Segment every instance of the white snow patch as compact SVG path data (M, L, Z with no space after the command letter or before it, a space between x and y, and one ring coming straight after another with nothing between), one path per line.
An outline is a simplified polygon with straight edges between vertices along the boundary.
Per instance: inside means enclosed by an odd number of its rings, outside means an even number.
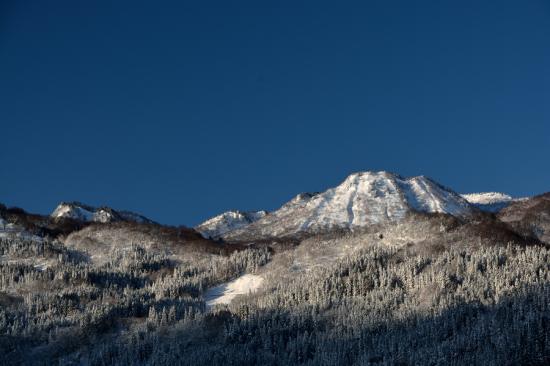
M207 290L204 296L206 304L209 307L219 304L229 304L237 295L245 295L256 292L262 284L264 279L260 276L251 274L246 274L234 280Z

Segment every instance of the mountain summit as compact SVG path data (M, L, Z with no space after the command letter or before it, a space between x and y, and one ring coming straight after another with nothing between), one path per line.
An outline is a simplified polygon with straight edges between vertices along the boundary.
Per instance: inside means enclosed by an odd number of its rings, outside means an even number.
M352 229L372 224L401 220L410 212L444 213L460 217L471 214L477 209L465 199L451 190L424 176L405 178L395 174L383 171L377 172L368 171L350 175L338 186L321 193L301 193L277 210L248 225L227 232L223 237L232 240L288 236L300 233L315 233L339 228Z
M216 239L231 231L244 227L262 218L267 215L267 211L250 211L246 212L235 210L225 212L210 219L195 227L195 229L199 232L206 238L214 238Z
M127 211L118 211L108 207L100 207L98 208L78 202L61 202L49 217L54 219L67 218L85 222L98 222L105 223L109 222L126 221L141 223L153 223L153 221L141 215Z

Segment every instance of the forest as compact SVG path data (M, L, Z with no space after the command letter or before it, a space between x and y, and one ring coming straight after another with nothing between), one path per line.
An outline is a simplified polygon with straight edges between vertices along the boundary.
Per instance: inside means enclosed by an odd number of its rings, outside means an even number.
M188 254L178 261L160 252L151 252L136 244L114 253L107 261L98 265L81 253L56 241L33 241L5 237L0 243L0 364L20 365L310 365L547 365L550 361L550 250L542 245L475 245L413 255L403 249L373 245L352 253L314 270L298 272L290 279L272 280L257 293L239 297L228 305L206 306L203 296L207 289L243 274L261 272L276 254L265 248L250 248L227 254Z

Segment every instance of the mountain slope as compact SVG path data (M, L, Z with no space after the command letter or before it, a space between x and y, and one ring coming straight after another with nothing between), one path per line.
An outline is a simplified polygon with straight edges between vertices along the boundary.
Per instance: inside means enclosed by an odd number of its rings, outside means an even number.
M387 172L363 172L350 175L343 183L322 193L300 194L276 211L243 228L228 232L223 237L229 240L246 240L262 238L279 237L303 233L314 233L336 229L352 229L371 224L402 220L410 211L434 213L445 213L460 217L474 213L476 209L459 195L424 176L406 178Z
M230 231L242 228L262 218L267 215L267 211L250 211L246 212L238 211L228 211L207 220L194 228L206 238L218 238Z
M132 251L136 246L140 246L150 254L157 253L163 253L167 255L175 256L181 259L184 254L188 255L192 252L219 254L226 254L243 248L236 245L226 245L206 239L193 229L182 227L173 227L150 224L130 222L116 222L101 224L90 224L81 230L73 232L62 241L67 248L73 249L88 256L93 263L102 263L108 261L118 252Z

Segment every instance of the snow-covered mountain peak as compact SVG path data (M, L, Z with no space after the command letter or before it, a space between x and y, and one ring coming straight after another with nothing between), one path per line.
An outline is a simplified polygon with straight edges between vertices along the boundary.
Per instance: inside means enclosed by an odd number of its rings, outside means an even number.
M354 181L358 179L370 179L383 177L386 178L392 178L399 177L399 175L391 172L385 171L358 171L360 172L355 172L350 174L345 178L344 182L349 181Z
M445 213L457 216L465 216L476 210L462 197L425 176L406 178L384 171L375 172L369 171L351 174L338 186L315 195L299 195L276 211L245 227L227 232L226 238L283 236L306 232L317 232L340 228L351 229L377 223L400 220L409 212L416 211L434 213Z
M268 214L267 211L249 211L245 212L236 210L228 211L209 219L206 221L195 227L195 229L207 238L218 238L230 231L242 228L262 218Z
M475 206L482 210L492 212L497 212L514 202L520 201L526 198L514 198L508 194L497 192L484 192L482 193L478 193L462 194L462 197Z
M98 208L78 202L61 202L50 216L55 219L66 218L87 222L96 222L105 223L119 221L131 221L141 223L151 223L154 222L141 215L135 213L124 211L117 211L108 207L102 207Z
M94 216L95 208L87 205L82 204L78 202L61 202L52 213L50 216L55 219L60 218L68 218L76 220L85 221L94 221Z

